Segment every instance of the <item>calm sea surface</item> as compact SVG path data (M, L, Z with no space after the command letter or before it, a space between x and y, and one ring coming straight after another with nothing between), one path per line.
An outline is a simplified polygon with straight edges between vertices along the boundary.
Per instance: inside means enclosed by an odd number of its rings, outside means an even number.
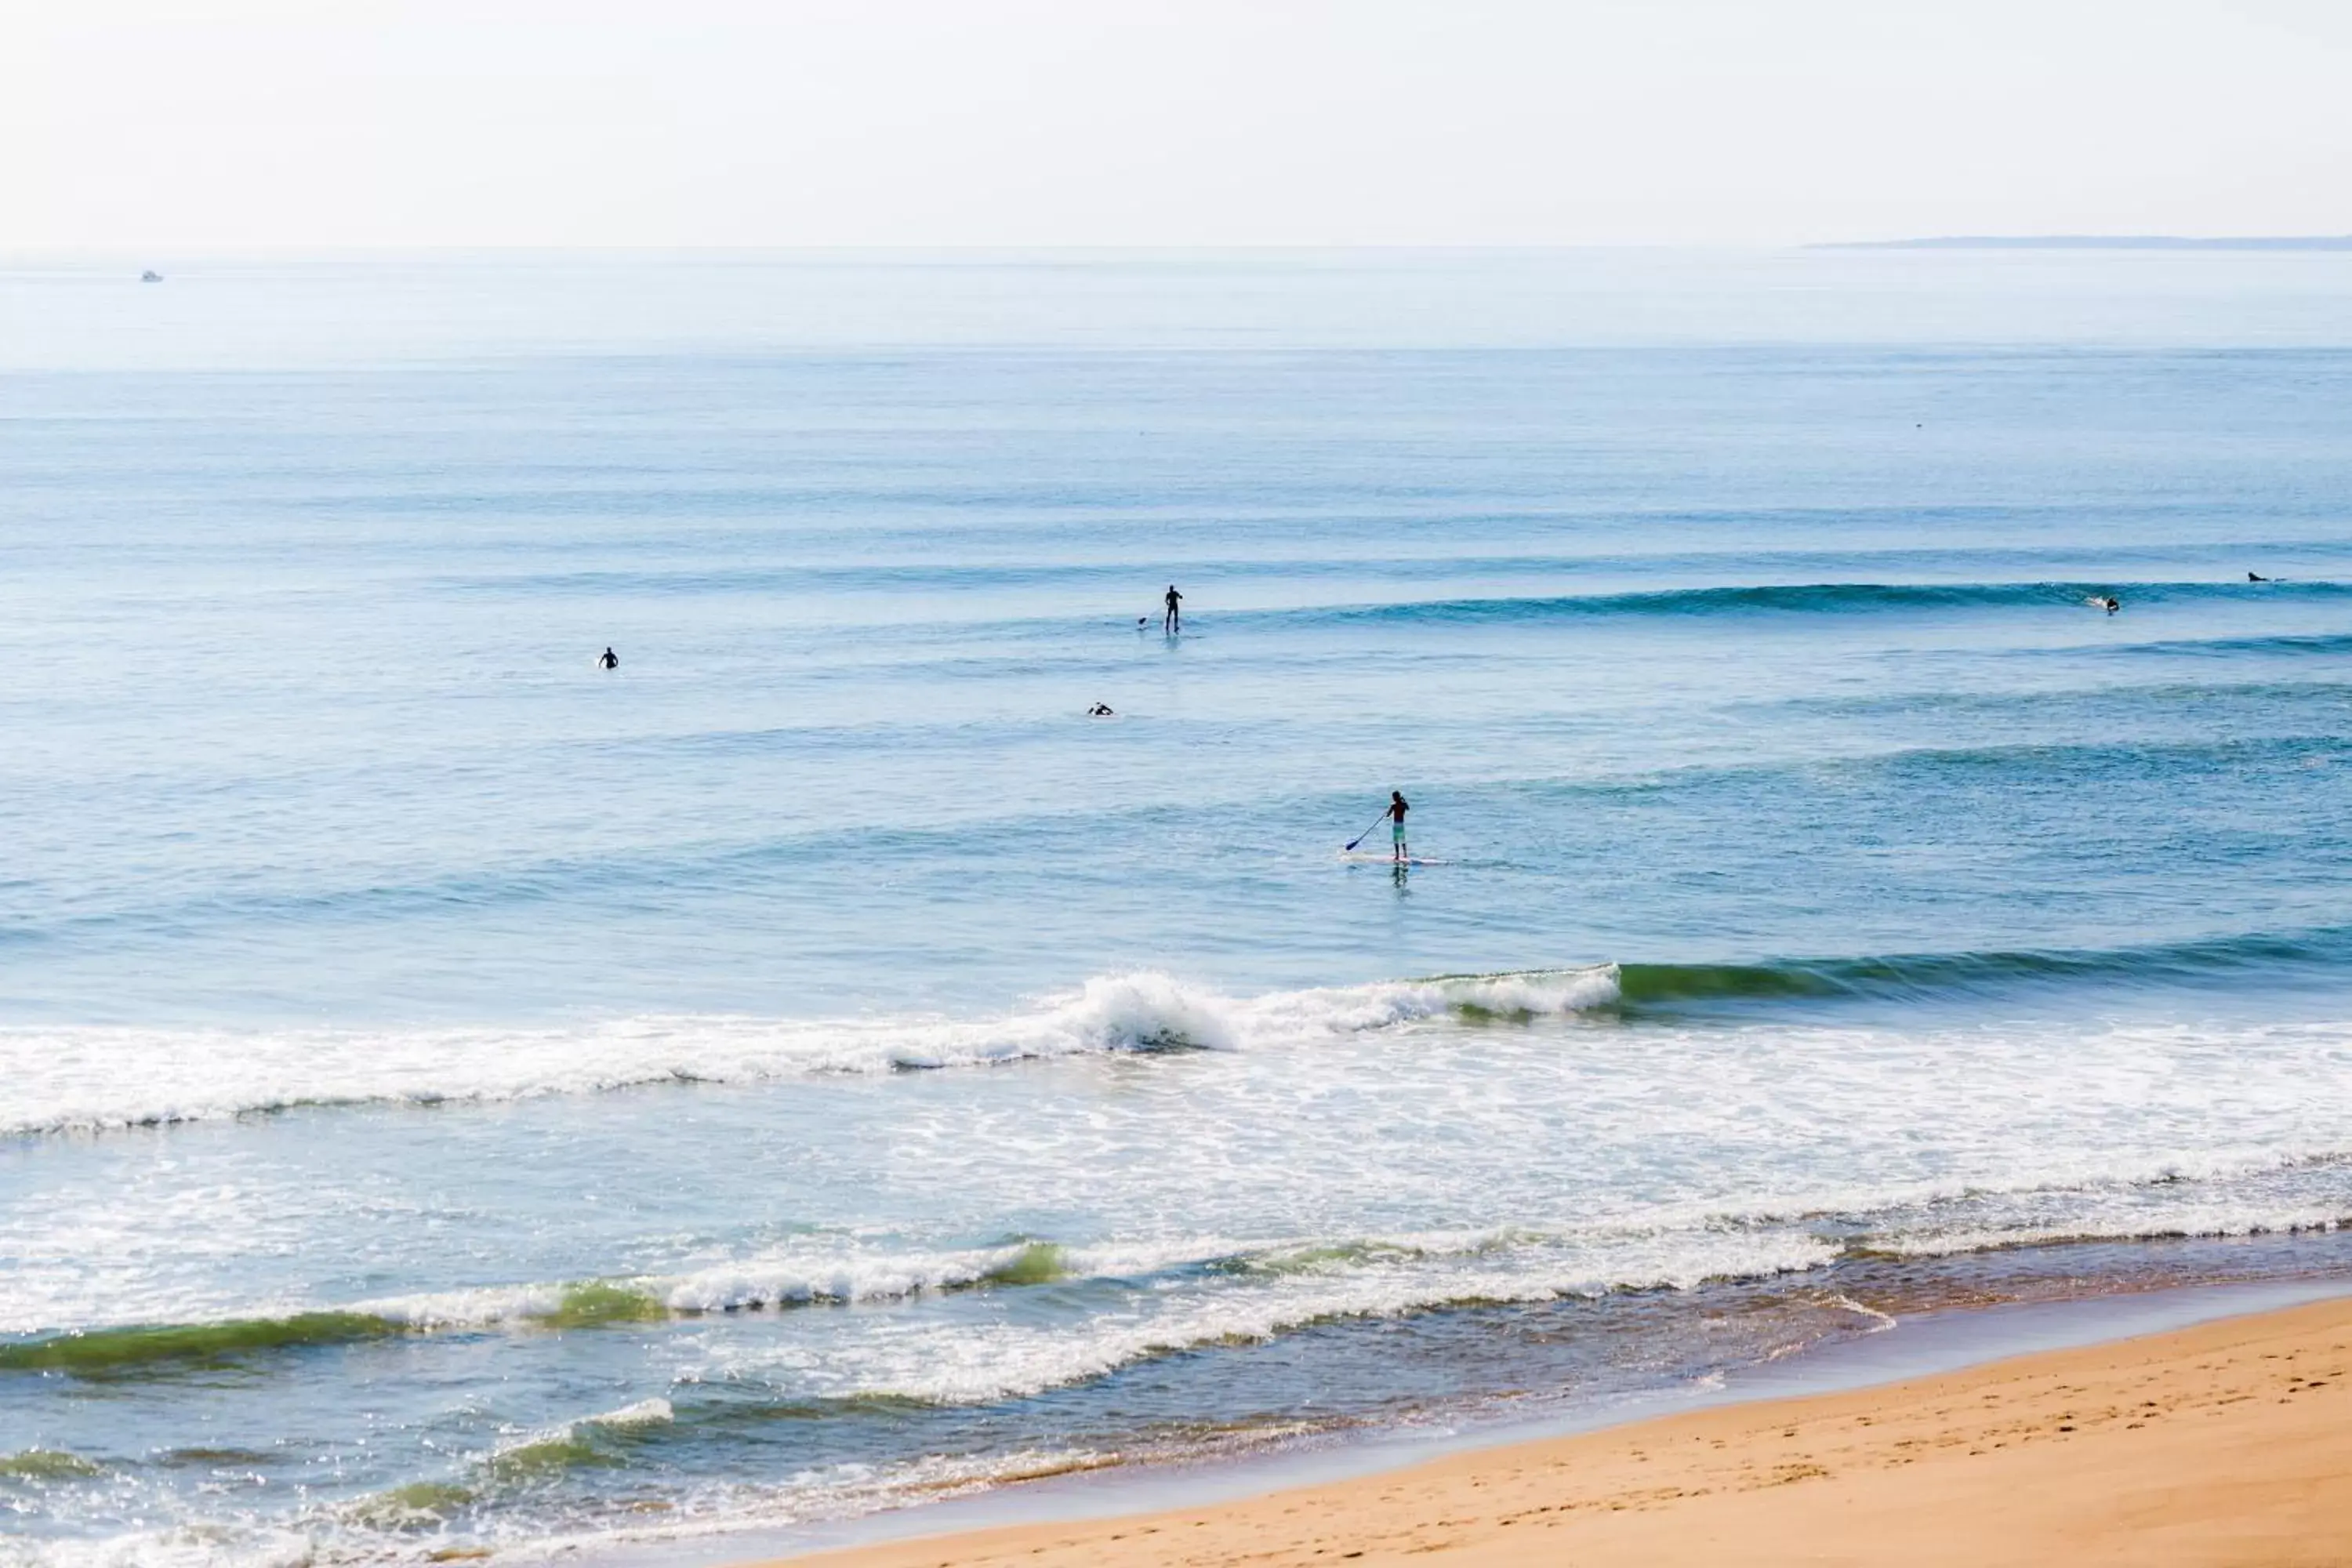
M16 261L0 268L0 1563L347 1563L690 1538L894 1508L1037 1474L1592 1407L1953 1304L2352 1268L2352 258L2324 254L1613 253L1506 255L384 258L290 262ZM1411 798L1414 868L1341 856L1395 788Z

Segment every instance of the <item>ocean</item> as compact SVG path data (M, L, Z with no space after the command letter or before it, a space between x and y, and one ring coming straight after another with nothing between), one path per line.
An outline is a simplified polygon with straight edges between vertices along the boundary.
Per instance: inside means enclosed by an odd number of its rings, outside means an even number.
M35 1564L352 1563L657 1548L721 1561L754 1531L877 1515L1042 1477L1566 1417L1964 1307L2352 1270L2352 258L2317 253L1757 252L347 256L291 259L13 258L0 287L0 1563ZM1407 795L1414 866L1340 851Z

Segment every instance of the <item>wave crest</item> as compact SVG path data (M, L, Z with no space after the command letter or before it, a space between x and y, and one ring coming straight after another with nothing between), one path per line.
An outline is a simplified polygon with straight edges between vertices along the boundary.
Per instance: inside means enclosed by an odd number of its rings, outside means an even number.
M1896 1002L2011 992L2058 984L2142 987L2185 984L2239 971L2316 969L2352 961L2352 926L2116 949L1928 952L1734 963L1627 963L1387 981L1234 997L1153 971L1101 975L1023 1011L968 1021L930 1016L803 1021L719 1016L646 1016L560 1027L210 1032L106 1026L0 1029L0 1078L12 1090L0 1113L0 1136L23 1136L219 1119L317 1105L493 1101L680 1082L743 1083L804 1076L971 1068L1070 1056L1277 1049L1442 1019L1485 1022L1601 1013L1625 1017L1710 1006L1866 998Z
M1150 971L1096 977L1027 1011L971 1022L926 1016L801 1022L719 1016L640 1016L562 1029L300 1030L242 1033L102 1027L0 1030L0 1076L12 1085L0 1134L38 1134L218 1119L316 1105L502 1100L669 1082L747 1082L814 1074L947 1069L1085 1054L1266 1048L1390 1026L1454 1012L1534 1016L1603 1005L1616 997L1615 970L1603 967L1541 973L1452 977L1288 992L1240 1000Z
M2254 585L2236 581L1828 583L1742 584L1585 595L1469 597L1258 613L1261 618L1328 622L1501 624L1614 617L1685 617L1768 615L1854 615L2039 607L2079 612L2087 598L2113 594L2131 604L2235 602L2255 597L2334 604L2352 592L2352 584L2325 579Z

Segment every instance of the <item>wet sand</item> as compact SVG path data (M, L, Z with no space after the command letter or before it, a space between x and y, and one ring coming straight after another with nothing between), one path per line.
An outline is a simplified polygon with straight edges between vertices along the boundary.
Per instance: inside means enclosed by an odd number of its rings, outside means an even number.
M2352 1299L2335 1300L2087 1348L2032 1355L1850 1393L1734 1405L1572 1436L1455 1456L1416 1468L1198 1509L912 1540L793 1560L797 1568L1093 1568L1168 1564L1516 1563L1983 1563L2310 1564L2352 1561Z

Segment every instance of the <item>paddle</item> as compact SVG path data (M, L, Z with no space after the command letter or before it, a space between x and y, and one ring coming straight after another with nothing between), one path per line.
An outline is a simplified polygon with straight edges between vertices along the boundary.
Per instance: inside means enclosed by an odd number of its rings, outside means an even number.
M1384 809L1380 819L1355 838L1347 844L1343 852L1351 852L1380 826L1381 822L1388 819L1388 811Z

